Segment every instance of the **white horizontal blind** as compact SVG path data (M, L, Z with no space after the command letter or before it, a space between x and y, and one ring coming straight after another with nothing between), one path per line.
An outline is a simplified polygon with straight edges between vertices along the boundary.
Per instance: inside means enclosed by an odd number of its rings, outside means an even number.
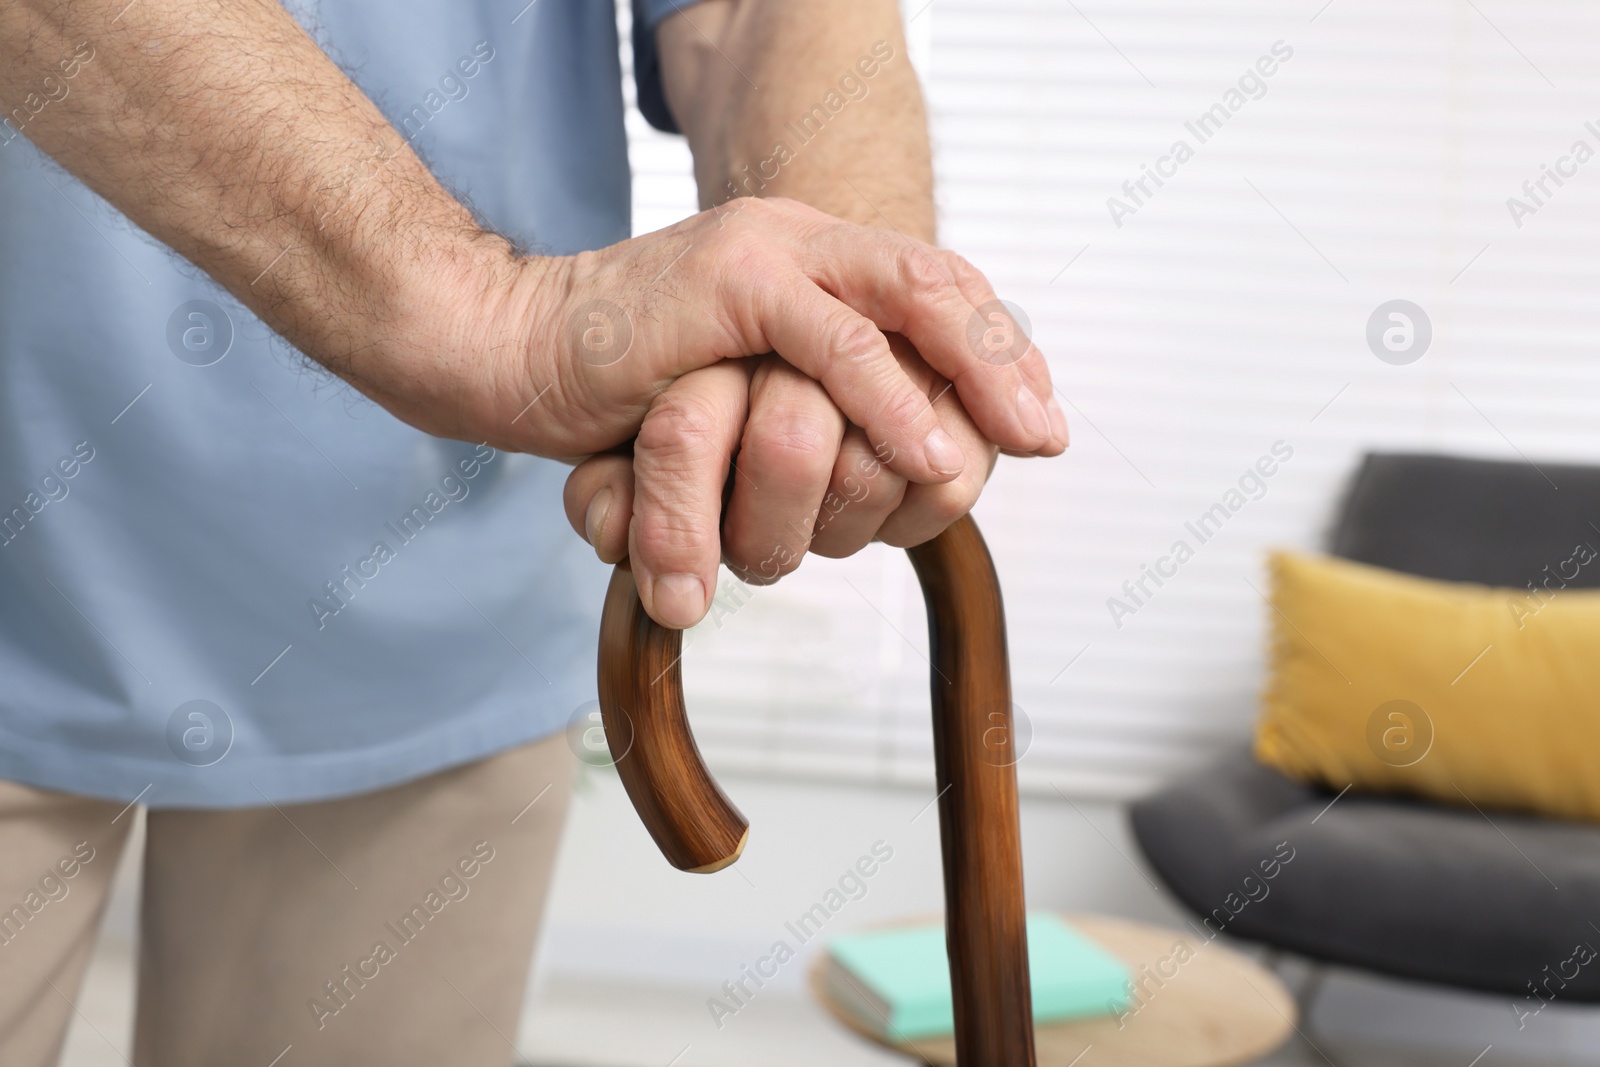
M1600 152L1600 8L1575 2L1313 0L1309 3L1014 0L935 0L911 24L932 49L920 62L932 111L944 242L973 258L1028 315L1068 403L1075 444L1060 461L1003 462L977 512L1006 588L1015 697L1034 733L1018 771L1024 789L1127 796L1247 738L1261 677L1263 548L1319 545L1345 476L1365 449L1427 449L1513 459L1600 460L1600 159L1576 162L1575 141ZM764 772L926 782L930 773L925 622L904 555L878 547L850 561L813 560L775 589L725 591L727 606L692 635L684 671L699 740L714 764ZM638 229L678 219L694 202L683 146L632 118ZM1380 361L1365 337L1374 309L1396 298L1419 304L1432 323L1431 347L1408 366ZM1123 188L1157 166L1170 175L1133 193ZM1124 592L1162 559L1169 578ZM1258 461L1273 474L1229 496ZM1220 103L1221 117L1199 132L1187 126ZM1538 188L1542 163L1571 175ZM1186 526L1220 503L1201 535ZM1239 82L1260 61L1272 75ZM1193 557L1171 558L1181 540Z

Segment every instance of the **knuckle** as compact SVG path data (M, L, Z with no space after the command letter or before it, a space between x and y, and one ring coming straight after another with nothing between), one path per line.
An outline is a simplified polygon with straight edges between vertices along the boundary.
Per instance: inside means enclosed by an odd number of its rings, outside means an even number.
M879 534L878 540L892 548L907 549L921 543L921 539L910 536L904 533L900 527L890 529L886 529Z
M750 221L756 222L768 220L793 208L795 201L788 198L765 198L753 196L745 196L736 199L741 214L749 212Z
M668 512L654 509L649 512L635 515L633 537L639 551L655 559L657 568L666 563L691 563L698 560L710 542L708 531L714 528L714 524L709 524L700 516L685 512Z
M888 526L882 539L893 547L904 548L914 547L934 538L971 510L977 496L976 489L962 479L954 483L934 487L934 491L919 495L914 504L897 512Z
M764 336L760 328L763 317L783 307L794 267L771 241L758 231L748 230L718 236L706 253L703 272L711 281L712 299L719 305L733 330L750 346ZM751 347L748 351L757 352L763 349Z
M905 284L915 291L941 293L951 287L952 279L942 262L930 254L929 250L915 245L908 244L902 246L899 252L899 273Z
M840 359L855 364L867 364L878 360L888 352L887 342L882 333L871 320L853 313L839 313L828 326L827 330L831 347Z
M762 555L752 550L752 546L746 540L729 533L724 535L722 547L724 564L743 580L747 574L753 573Z
M963 477L952 483L938 487L940 491L931 494L927 504L928 519L940 532L970 512L979 497L981 486Z
M785 546L785 550L771 555L759 564L770 576L763 579L768 582L775 582L792 573L798 568L807 550L802 547L791 547Z
M731 199L704 213L697 244L703 242L712 248L729 248L745 246L755 249L769 247L775 239L784 212L767 199L744 196Z
M868 546L879 533L882 522L859 522L851 525L832 525L821 530L810 546L812 554L826 558L840 559L850 557Z
M905 479L886 470L881 470L876 478L869 478L854 472L847 477L844 489L855 491L861 507L872 511L886 514L895 511L903 502L909 485Z
M884 416L892 426L916 429L933 418L931 406L921 394L913 389L897 389L886 399L882 409Z
M630 539L638 548L660 560L664 557L680 560L701 560L720 538L720 515L715 501L702 499L692 491L689 478L679 475L641 483L631 514Z
M822 418L807 413L789 412L752 421L746 429L742 449L758 462L763 470L777 473L814 474L831 468L837 436Z
M988 288L988 280L980 270L962 255L947 249L936 249L934 253L950 277L954 278L958 285L972 285Z
M764 223L783 225L788 232L803 236L815 234L822 227L840 225L837 219L803 202L790 197L774 197L754 198L758 206L755 218Z
M674 460L691 462L712 448L711 436L716 423L716 414L703 400L677 397L653 405L643 419L635 441L636 452L645 452L657 462L670 463Z
M937 535L940 531L912 521L902 521L886 525L879 535L879 540L893 548L908 549L923 543Z
M871 451L863 436L853 432L839 458L830 487L830 492L845 502L844 506L874 514L887 514L900 506L908 486L906 479L883 465Z
M721 230L737 227L745 227L762 217L767 211L767 206L760 198L745 195L728 198L702 214L703 224Z
M655 545L661 537L674 538L680 533L691 532L698 538L705 536L708 528L716 529L716 511L706 512L714 506L693 467L686 464L679 467L648 472L637 480L631 509L632 533Z
M747 284L764 277L770 272L773 257L767 242L761 235L735 220L713 237L709 244L709 252L722 272L733 282Z

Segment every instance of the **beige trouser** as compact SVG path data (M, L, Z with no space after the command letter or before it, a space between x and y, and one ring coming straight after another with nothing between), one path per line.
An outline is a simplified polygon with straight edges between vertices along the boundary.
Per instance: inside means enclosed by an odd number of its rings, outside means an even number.
M567 803L574 760L559 736L379 792L334 801L239 810L148 812L143 881L134 1067L356 1067L361 1064L496 1067L511 1063L524 985ZM119 805L0 781L0 1066L47 1067L57 1063L116 865L134 818Z

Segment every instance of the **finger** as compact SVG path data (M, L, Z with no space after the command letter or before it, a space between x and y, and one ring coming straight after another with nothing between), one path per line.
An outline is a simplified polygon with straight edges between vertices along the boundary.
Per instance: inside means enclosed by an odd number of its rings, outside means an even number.
M564 488L563 501L567 517L574 530L591 545L602 562L616 564L627 556L629 526L633 507L634 483L633 459L631 455L606 453L583 460L569 475Z
M691 626L703 617L714 591L720 552L719 528L724 484L729 472L730 458L746 418L749 382L747 360L720 363L677 379L658 396L647 413L634 444L634 508L629 537L629 551L643 607L658 622L673 629Z
M995 462L997 451L966 412L962 403L952 394L946 394L935 405L945 426L967 452L968 461L962 475L951 482L935 486L909 485L901 504L884 522L878 532L878 539L896 547L910 547L930 540L972 509L979 497Z
M828 490L824 497L811 546L813 553L830 558L843 558L859 551L877 537L880 529L901 504L907 491L908 481L878 461L864 432L852 426L846 434L833 470Z
M1007 397L1013 398L1015 415L1031 438L1021 445L996 439L996 443L1040 455L1058 455L1067 444L1060 435L1066 423L1052 392L1048 364L1011 307L1000 300L984 276L964 258L944 250L915 247L902 254L905 262L931 277L943 275L962 296L950 301L956 315L967 316L959 347L948 346L949 332L932 334L946 339L947 345L923 356L949 379L981 428L992 435L998 414L985 408ZM941 308L915 308L904 330L913 340L922 335L916 314L926 316L926 329L936 329L941 321Z
M896 358L906 373L934 406L936 413L946 425L947 432L952 432L968 456L979 454L987 455L996 450L992 445L976 450L967 435L976 432L973 421L962 406L952 384L930 368L917 351L901 333L886 334ZM999 449L1001 453L1020 458L1030 458L1041 454L1037 452ZM959 414L959 418L952 420L946 416L947 411ZM992 455L984 476L992 466Z
M1048 364L1041 351L1033 342L1028 327L1014 315L1014 307L999 298L986 276L964 257L951 251L919 244L913 246L914 252L929 258L933 266L947 275L973 310L967 324L966 344L982 363L994 367L1013 366L1046 409L1050 438L1044 446L1031 450L1008 449L1016 455L1057 455L1069 445L1067 420L1056 397Z
M892 355L887 341L874 322L835 299L797 272L792 272L784 285L758 284L750 295L756 307L761 335L784 359L820 383L851 422L863 427L887 463L913 481L933 483L947 481L960 473L964 454L940 425L925 395L913 384Z
M748 582L771 583L796 568L808 550L846 428L845 418L821 385L775 356L760 363L751 380L749 413L737 460L737 476L723 518L723 554L732 569Z
M1070 443L1066 418L1056 395L1048 363L1032 341L1030 333L1016 320L1011 308L999 299L983 273L962 256L939 249L942 260L969 303L979 311L979 317L994 325L994 312L1001 312L1012 327L1010 339L1002 338L999 351L1011 356L1017 356L1016 365L1026 381L1045 405L1050 418L1053 442L1063 449ZM990 346L982 344L981 334L979 344L988 352Z
M1047 400L1025 375L1049 377L1042 354L1024 337L999 338L1002 347L996 350L994 313L1003 307L979 272L957 256L899 235L839 225L812 228L810 239L801 242L796 254L808 278L883 329L904 333L931 366L951 381L980 429L999 446L1031 453L1051 449L1054 441ZM958 284L955 264L959 263L962 282Z
M976 317L968 328L968 341L979 347L984 363L1013 362L1027 385L1042 402L1050 419L1050 444L1032 454L1040 456L1059 456L1070 444L1066 411L1062 411L1050 373L1050 367L1027 330L1013 313L1011 306L997 296L980 270L960 255L947 253L944 263L968 302L976 309Z
M1067 419L1055 395L1058 391L1052 381L1051 386L1052 394L1050 401L1047 406L1051 419L1053 437L1060 442L1063 450L1070 445L1070 431Z

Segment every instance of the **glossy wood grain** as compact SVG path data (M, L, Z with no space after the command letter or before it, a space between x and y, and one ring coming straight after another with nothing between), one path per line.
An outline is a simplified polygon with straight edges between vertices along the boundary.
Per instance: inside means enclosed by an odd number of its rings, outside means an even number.
M744 849L749 825L709 774L690 731L684 705L681 677L681 632L659 626L644 612L628 562L616 566L606 596L601 623L598 686L604 731L611 754L631 802L666 859L681 870L703 873L715 872L734 862Z
M931 541L908 551L928 607L933 729L945 883L946 933L954 992L958 1062L965 1065L1031 1066L1035 1063L1027 950L1011 692L1003 607L996 572L976 523L967 516Z
M993 564L976 525L968 516L909 554L927 601L930 633L932 712L946 902L946 933L954 995L957 1060L968 1067L1034 1067L1011 698L1002 602ZM613 573L600 629L599 694L607 741L629 797L665 857L679 869L702 872L720 870L737 859L747 839L748 824L708 773L688 727L680 679L681 633L657 626L642 609L631 571L625 562Z

